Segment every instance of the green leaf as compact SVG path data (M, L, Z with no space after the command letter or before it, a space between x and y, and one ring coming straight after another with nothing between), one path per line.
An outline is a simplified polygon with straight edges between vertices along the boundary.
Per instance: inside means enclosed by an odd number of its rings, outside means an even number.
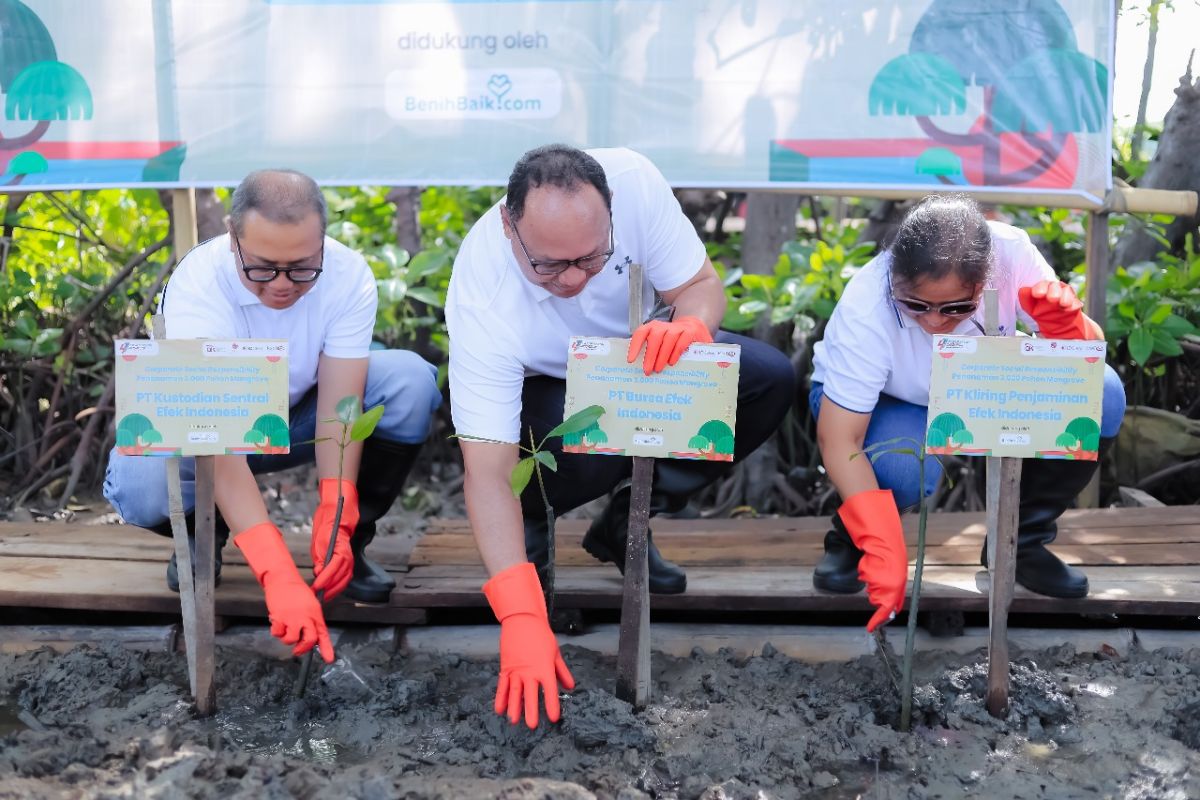
M1182 347L1176 339L1161 329L1152 331L1153 347L1154 352L1171 357L1182 355L1183 351Z
M535 465L535 461L534 457L527 457L520 460L513 469L510 478L510 485L515 498L519 499L527 486L532 476Z
M1129 354L1138 366L1144 365L1152 353L1154 348L1153 335L1144 328L1139 327L1131 331L1128 340Z
M450 265L450 253L445 250L438 249L422 250L422 251L413 256L408 266L410 276L417 277L423 277L433 274Z
M352 425L361 414L360 398L355 395L348 395L339 400L336 406L336 411L337 421L347 425Z
M1171 304L1162 303L1155 308L1146 321L1155 326L1162 324L1171 313Z
M533 457L543 465L552 471L557 471L557 464L555 456L550 451L537 451Z
M381 404L373 407L357 418L353 423L350 435L352 441L362 441L368 438L373 432L379 420L384 412L384 405Z
M430 288L421 286L410 287L407 294L409 298L426 304L433 307L440 308L444 306L444 297L434 290Z
M546 438L582 431L592 426L606 412L601 405L593 405L575 413L554 428L547 434Z
M1170 314L1161 321L1159 328L1172 337L1178 338L1188 334L1194 333L1196 329L1194 325L1186 319L1175 314Z

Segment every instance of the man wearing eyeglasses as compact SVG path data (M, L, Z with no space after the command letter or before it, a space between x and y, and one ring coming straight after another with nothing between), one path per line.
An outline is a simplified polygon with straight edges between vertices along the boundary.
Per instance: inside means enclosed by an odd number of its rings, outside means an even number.
M376 534L376 524L396 499L429 429L431 415L441 402L434 367L412 352L370 349L377 304L376 283L363 257L325 235L327 211L322 191L310 177L290 170L262 170L249 174L233 192L228 233L198 245L180 261L160 301L168 338L275 338L289 341L290 454L285 455L225 456L215 459L215 491L218 513L217 576L220 571L220 549L231 531L264 591L274 634L303 654L316 645L327 662L334 658L316 591L323 589L327 600L341 593L364 602L385 602L395 584L386 571L363 553ZM312 524L311 554L316 578L310 587L302 578L266 508L254 475L316 461L319 500ZM106 474L105 495L125 521L170 537L164 460L120 455L113 449ZM335 418L338 400L357 395L366 409L382 404L386 408L371 438L346 448L339 489L344 500L332 559L325 563L339 491L338 425L319 421ZM194 463L183 458L181 473L189 530L193 524ZM166 574L169 588L178 592L177 566L173 555Z
M446 309L450 340L449 380L452 410L466 469L465 494L472 530L491 578L483 589L501 625L499 683L494 710L534 728L538 722L540 688L549 721L559 718L558 686L574 686L548 623L538 575L548 565L548 528L540 494L533 490L514 500L508 478L519 457L518 442L541 438L563 419L568 342L572 335L628 337L629 264L644 265L643 308L652 308L656 292L674 313L648 322L635 331L627 356L649 374L676 363L689 344L714 340L742 345L735 460L745 458L777 428L793 398L794 375L788 358L765 343L716 330L725 312L724 288L701 242L661 174L645 157L626 149L583 150L551 144L525 153L512 170L506 197L484 215L464 239L452 273ZM631 459L562 453L557 440L550 444L558 469L544 474L550 504L559 515L619 488L585 535L583 547L598 560L624 567ZM658 460L650 505L652 514L681 511L690 496L727 471L728 464ZM648 554L650 592L679 593L686 590L686 573L660 555L651 538Z

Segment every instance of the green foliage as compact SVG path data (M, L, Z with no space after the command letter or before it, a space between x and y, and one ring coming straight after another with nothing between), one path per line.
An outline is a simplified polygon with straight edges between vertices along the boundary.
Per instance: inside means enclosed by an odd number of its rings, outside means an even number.
M597 425L583 432L584 437L590 445L595 446L606 444L608 440L607 434Z
M419 224L422 249L415 256L399 245L395 229L396 205L388 196L388 187L341 187L324 189L330 210L329 235L362 254L372 269L379 291L379 307L374 336L389 347L410 346L415 342L428 340L444 359L448 353L448 340L441 310L444 306L453 260L467 231L503 194L498 188L433 187L425 189L420 196Z
M39 120L68 120L91 119L93 112L93 104L91 92L84 78L74 67L62 62L48 60L33 63L17 74L7 92L5 114L8 119Z
M688 448L702 451L707 449L711 444L710 440L706 437L701 435L695 435L690 438L688 442Z
M858 232L854 226L842 226L828 217L822 219L822 238L787 242L771 275L748 274L739 269L728 269L718 260L713 261L725 283L728 304L721 328L739 332L752 330L765 317L772 324L794 323L803 333L813 331L819 322L828 320L849 279L870 260L874 252L874 243L857 243Z
M1056 446L1066 449L1073 449L1079 445L1079 438L1068 432L1057 435L1055 442Z
M968 429L964 428L950 435L950 439L958 446L965 446L973 443L974 439L973 435Z
M1183 259L1163 252L1156 262L1143 262L1115 270L1108 283L1106 334L1110 346L1118 352L1124 344L1130 358L1139 367L1146 367L1154 356L1175 357L1182 355L1183 349L1180 342L1184 337L1196 335L1200 321L1200 255L1193 252L1189 235L1186 251L1190 254Z
M552 454L542 449L548 440L555 437L561 437L564 445L571 446L578 446L589 440L593 445L607 441L607 436L599 429L598 420L604 413L603 406L595 405L585 408L575 413L556 426L538 443L533 440L533 433L530 429L530 447L520 446L521 450L529 454L518 461L510 475L510 486L515 497L520 498L536 471L541 485L540 467L545 466L553 471L557 471L557 463ZM545 501L545 491L542 487L543 498ZM550 503L546 500L547 508Z

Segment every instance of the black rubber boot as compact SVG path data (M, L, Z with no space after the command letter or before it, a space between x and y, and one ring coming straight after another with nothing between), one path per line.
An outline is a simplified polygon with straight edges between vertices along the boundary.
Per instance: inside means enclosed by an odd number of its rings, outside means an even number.
M387 513L398 496L421 448L421 444L406 444L370 437L364 443L356 489L359 496L359 522L350 540L354 563L352 578L344 593L348 598L367 603L386 603L396 582L385 569L366 555L365 550L373 540L377 531L377 521Z
M602 515L592 523L584 537L582 545L587 552L602 562L615 563L623 576L625 564L630 498L630 486L625 486L616 493ZM687 584L686 573L679 567L661 556L648 530L647 542L648 591L657 594L677 594L685 592ZM674 511L679 503L671 501L665 493L653 492L651 499L651 514Z
M228 539L230 531L219 512L215 512L214 525L214 587L220 586L222 565L222 550ZM166 581L168 589L173 592L180 592L177 561L174 551L169 560L166 571ZM191 557L194 565L195 555L195 542L194 533L195 529L194 512L190 512L185 515L185 521L189 536L188 540ZM169 519L149 529L158 534L169 538L173 537Z
M1098 469L1100 462L1048 459L1026 459L1022 467L1017 539L1016 582L1031 591L1055 598L1081 598L1087 596L1089 585L1085 572L1066 564L1045 547L1056 539L1058 519L1065 510L1072 507L1077 496L1084 489ZM1111 448L1112 438L1100 442L1100 459ZM986 541L981 556L981 564L988 567Z
M858 578L858 566L863 553L855 545L836 511L832 518L832 528L826 534L824 542L824 554L813 571L813 586L819 590L836 593L853 594L864 590L865 584Z

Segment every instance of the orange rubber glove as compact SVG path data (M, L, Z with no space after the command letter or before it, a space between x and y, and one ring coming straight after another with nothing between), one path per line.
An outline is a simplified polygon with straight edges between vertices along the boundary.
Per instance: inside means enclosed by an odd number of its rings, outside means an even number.
M906 547L899 514L891 490L874 490L858 493L842 503L838 513L853 542L864 554L860 560L858 570L859 578L867 584L868 599L877 609L867 625L868 633L891 620L901 609L904 603L908 574Z
M316 578L312 585L313 592L324 590L324 601L331 600L343 591L352 578L354 560L350 545L350 539L357 526L359 519L358 495L355 484L349 481L327 478L319 481L319 503L313 518L310 552L313 562L313 571ZM337 507L338 486L340 482L343 504L332 560L326 565L325 560Z
M234 543L243 553L257 580L263 588L271 624L271 634L289 645L295 645L293 655L302 655L316 646L326 663L334 662L334 651L319 602L298 571L278 528L270 522L264 522L247 529L234 537Z
M707 325L695 316L682 316L670 322L656 320L645 323L634 331L627 353L627 362L633 364L645 343L645 354L643 360L644 375L662 371L667 366L677 364L684 351L694 342L711 343L713 339Z
M506 569L491 578L482 589L501 625L500 642L500 672L494 707L496 714L506 714L511 724L517 724L523 707L526 725L533 730L539 724L538 691L540 686L543 695L547 720L557 722L560 717L558 684L567 690L574 689L574 680L561 655L554 635L550 629L542 589L533 564L525 562Z
M1097 338L1093 324L1082 311L1083 304L1069 285L1060 281L1044 281L1031 286L1018 288L1018 301L1025 312L1037 322L1041 334L1044 338L1082 340L1092 340Z

